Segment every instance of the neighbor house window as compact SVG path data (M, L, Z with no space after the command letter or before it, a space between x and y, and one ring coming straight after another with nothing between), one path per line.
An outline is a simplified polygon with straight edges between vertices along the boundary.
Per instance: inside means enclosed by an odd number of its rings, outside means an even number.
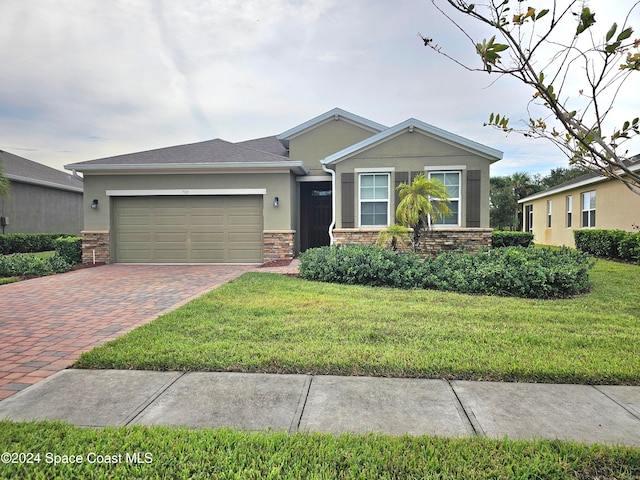
M566 197L566 207L567 211L566 218L566 224L567 228L571 228L572 226L572 196L570 195Z
M359 175L360 195L359 194L360 216L360 226L387 226L388 224L390 199L389 201L389 191L390 175L387 173L364 173Z
M552 202L553 201L549 200L547 202L547 228L551 228L552 216Z
M582 193L582 227L595 227L596 223L596 193L597 192L593 191Z
M525 206L525 231L529 232L533 232L533 205L529 205Z
M459 226L459 210L461 191L460 183L461 181L461 172L457 171L451 171L439 172L435 171L433 172L429 172L429 179L437 179L441 181L447 189L449 196L449 203L450 215L442 217L436 217L434 225L448 225Z

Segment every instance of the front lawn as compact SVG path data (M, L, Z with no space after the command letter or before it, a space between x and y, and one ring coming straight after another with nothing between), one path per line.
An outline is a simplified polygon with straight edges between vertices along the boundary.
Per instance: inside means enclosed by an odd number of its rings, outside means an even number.
M416 290L403 290L317 283L267 273L250 273L126 335L82 355L74 366L78 368L261 372L411 377L593 384L640 384L640 266L600 260L590 274L592 288L588 294L567 300L531 300Z
M76 478L145 479L149 478L302 479L312 478L485 479L535 478L540 479L632 479L640 476L640 449L628 447L589 446L570 442L548 441L529 442L478 438L397 437L373 435L361 436L344 434L339 436L301 433L243 432L226 429L197 429L158 427L132 427L89 429L57 423L13 423L0 420L0 451L5 452L0 467L0 478L32 478L63 479ZM5 453L22 453L23 457L15 456L16 464L5 461ZM32 463L19 463L20 459L30 459Z

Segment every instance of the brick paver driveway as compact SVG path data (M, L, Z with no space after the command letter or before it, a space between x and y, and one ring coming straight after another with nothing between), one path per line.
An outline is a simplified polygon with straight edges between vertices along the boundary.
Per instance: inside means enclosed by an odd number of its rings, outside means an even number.
M194 298L255 268L251 266L187 265L120 265L116 264L87 269L0 286L0 400L58 371L70 366L81 353L129 331L156 318L162 313L172 310Z

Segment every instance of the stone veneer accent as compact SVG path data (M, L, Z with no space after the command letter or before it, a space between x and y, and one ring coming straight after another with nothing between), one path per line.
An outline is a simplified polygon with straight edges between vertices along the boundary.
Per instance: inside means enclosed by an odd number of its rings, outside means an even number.
M263 233L263 259L264 263L275 260L293 259L295 254L295 230L265 230Z
M81 231L82 241L82 263L86 265L94 264L102 264L109 263L110 259L110 235L109 231ZM95 260L94 257L94 251L95 253Z
M434 228L426 235L422 236L420 253L430 255L445 251L455 250L463 247L470 251L474 251L484 248L491 248L492 228ZM335 244L341 244L354 243L368 245L373 245L379 233L382 229L366 229L358 228L356 229L334 229L333 233Z

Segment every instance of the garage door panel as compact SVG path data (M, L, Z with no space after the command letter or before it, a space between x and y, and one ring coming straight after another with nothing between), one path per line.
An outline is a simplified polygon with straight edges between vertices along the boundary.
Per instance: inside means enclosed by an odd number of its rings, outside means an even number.
M172 263L258 263L262 261L262 196L211 196L207 197L123 197L115 199L115 256L117 262Z

